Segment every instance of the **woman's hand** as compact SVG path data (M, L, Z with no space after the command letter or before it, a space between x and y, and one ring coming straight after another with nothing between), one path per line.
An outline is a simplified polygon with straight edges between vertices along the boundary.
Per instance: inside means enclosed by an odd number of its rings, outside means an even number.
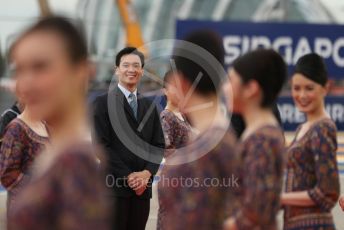
M231 218L226 219L223 226L223 230L237 230L236 223L235 224L235 219L231 217Z
M285 204L285 193L282 193L280 197L280 205L282 208Z
M311 207L316 205L310 196L309 196L307 191L296 191L294 192L282 193L280 200L281 207L282 206L290 206L307 207Z
M339 199L339 204L343 212L344 210L344 196L341 196Z

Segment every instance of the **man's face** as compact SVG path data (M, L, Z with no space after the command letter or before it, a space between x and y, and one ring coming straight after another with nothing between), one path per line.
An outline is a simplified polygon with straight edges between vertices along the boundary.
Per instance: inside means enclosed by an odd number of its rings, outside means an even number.
M130 88L136 87L140 80L143 74L143 70L141 61L139 56L135 54L128 54L121 57L120 63L115 72L118 77L119 81L120 84L121 82L121 85L126 86Z

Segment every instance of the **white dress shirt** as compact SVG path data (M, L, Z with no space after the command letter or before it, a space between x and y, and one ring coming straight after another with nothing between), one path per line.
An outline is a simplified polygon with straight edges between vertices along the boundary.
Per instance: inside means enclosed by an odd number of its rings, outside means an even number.
M125 96L129 104L130 102L129 95L132 93L135 95L136 101L137 99L137 90L136 88L134 92L132 92L131 92L121 85L119 83L118 86L121 91Z

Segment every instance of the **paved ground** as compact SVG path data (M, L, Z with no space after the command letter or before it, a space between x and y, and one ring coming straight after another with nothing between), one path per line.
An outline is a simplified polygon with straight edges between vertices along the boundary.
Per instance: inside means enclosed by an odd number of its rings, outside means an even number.
M146 229L149 230L155 230L156 228L156 224L157 216L156 218L158 207L158 203L156 199L156 189L154 192L154 198L151 203L151 211L147 225ZM337 205L333 211L334 216L336 224L338 230L343 230L344 228L344 212L341 211L338 205ZM5 196L3 193L0 197L1 209L0 207L1 212L0 225L0 230L5 230L4 220L5 204ZM343 190L344 192L344 177L341 177L342 192ZM282 213L281 212L278 219L282 220Z
M340 183L341 181L341 191L344 195L344 133L340 133L338 137L339 142L338 157L338 162L339 168L341 172ZM157 215L158 205L156 191L156 187L153 186L153 197L154 197L151 202L151 211L146 229L149 230L155 230L156 226ZM337 229L340 230L344 230L344 213L340 208L338 204L337 205L333 210L333 213ZM5 230L5 224L4 219L5 213L6 195L4 192L0 193L0 230ZM282 211L279 216L279 222L281 225L282 215ZM287 134L287 139L289 142L291 135L292 137L292 132L291 134Z
M3 192L1 192L0 195L0 230L5 230L5 214L6 198L6 194Z

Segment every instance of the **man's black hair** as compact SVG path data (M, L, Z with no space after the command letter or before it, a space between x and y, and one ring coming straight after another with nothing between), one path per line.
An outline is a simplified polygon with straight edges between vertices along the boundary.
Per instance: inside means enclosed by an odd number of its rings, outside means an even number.
M132 47L126 47L117 53L115 63L117 68L118 66L119 68L120 62L122 57L126 55L133 54L139 56L139 57L141 61L141 67L144 67L144 54L137 49L138 48Z

